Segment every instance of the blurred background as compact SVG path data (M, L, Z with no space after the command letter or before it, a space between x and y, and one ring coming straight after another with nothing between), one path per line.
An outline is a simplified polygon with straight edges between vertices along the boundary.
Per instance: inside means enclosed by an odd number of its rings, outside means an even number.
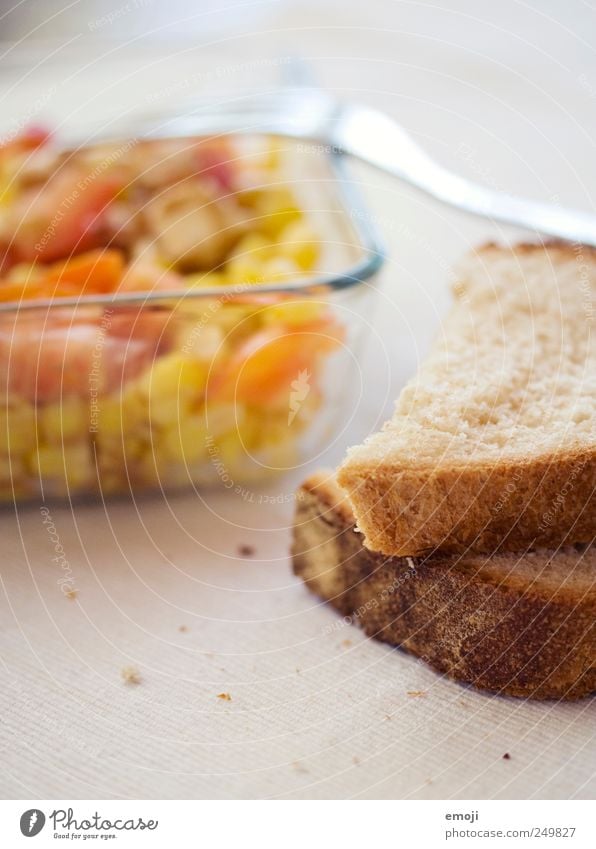
M24 0L16 4L2 3L0 78L1 122L9 131L34 120L89 134L99 127L125 126L133 114L158 115L165 110L184 109L187 102L245 88L270 88L286 81L291 58L303 57L313 80L343 97L376 105L396 117L437 160L461 173L494 187L590 209L593 205L594 128L596 124L596 60L593 38L596 10L583 0L524 3L508 0L498 3L373 0L366 2L267 0L252 2L113 0L78 2ZM439 207L404 186L357 166L352 172L377 216L390 250L389 276L395 283L388 292L391 308L380 317L379 329L397 365L389 376L388 398L394 397L434 332L448 301L447 270L460 253L479 241L503 235L491 225ZM403 332L386 334L398 322Z
M2 3L0 57L0 130L13 133L30 122L48 122L62 134L88 138L106 130L127 132L136 117L154 118L191 109L194 100L217 99L242 90L265 90L295 81L296 57L302 59L301 74L339 96L374 105L398 119L427 151L452 170L499 189L587 209L594 208L594 128L596 124L596 58L593 38L596 10L583 0L485 3L465 1L370 0L366 3L304 0L260 0L256 2L168 0L110 0L78 2L24 0L16 4ZM449 270L460 255L483 240L512 236L506 229L442 207L401 184L354 163L351 174L373 212L390 251L380 309L376 318L377 334L368 347L369 375L383 389L365 400L352 440L358 440L390 412L392 401L426 349L449 303Z

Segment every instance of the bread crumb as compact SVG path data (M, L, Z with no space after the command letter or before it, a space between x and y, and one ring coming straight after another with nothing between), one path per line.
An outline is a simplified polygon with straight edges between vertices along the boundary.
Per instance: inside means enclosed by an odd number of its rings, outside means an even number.
M68 590L65 594L67 598L73 600L77 597L78 593L76 589L70 589L72 590Z
M506 760L510 760L511 759L511 755L507 752L503 754L502 758Z
M226 692L222 692L217 695L217 698L222 700L225 701L231 701L231 696L230 694Z
M123 679L126 684L137 685L141 683L142 679L140 673L136 668L130 666L128 667L124 667L121 671L121 675Z
M407 691L407 695L412 698L417 698L426 697L427 693L426 691Z
M188 631L188 627L185 625L180 625L178 629L180 631L178 632L184 633Z
M354 765L357 766L361 765L360 764L360 759L356 756L354 756L352 760Z
M341 646L345 648L348 648L352 646L352 640L350 639L346 639L342 641Z
M305 774L309 774L309 770L298 761L294 761L293 763L292 761L292 766L296 772Z
M247 544L243 544L238 547L238 554L243 557L251 557L255 555L255 550L253 546Z

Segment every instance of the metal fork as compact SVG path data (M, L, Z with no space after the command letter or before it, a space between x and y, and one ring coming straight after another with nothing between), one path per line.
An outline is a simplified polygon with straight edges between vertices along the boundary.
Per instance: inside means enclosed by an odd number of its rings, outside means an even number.
M293 89L280 89L267 94L251 95L203 103L194 107L191 114L177 115L151 134L174 134L264 133L301 139L357 158L408 183L445 204L499 222L523 227L544 235L596 247L596 217L588 213L530 200L499 192L454 174L431 159L396 121L376 109L335 100L320 90L300 87Z

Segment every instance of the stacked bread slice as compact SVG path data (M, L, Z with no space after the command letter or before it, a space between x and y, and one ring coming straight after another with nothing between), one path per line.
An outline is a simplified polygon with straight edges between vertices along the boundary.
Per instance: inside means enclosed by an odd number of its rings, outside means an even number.
M295 521L294 568L318 594L358 620L367 633L411 651L450 676L504 694L540 698L574 698L596 690L596 549L591 547L596 533L596 252L581 246L556 245L485 246L461 265L455 303L433 350L397 403L395 415L381 432L350 452L336 479L313 479L304 485Z

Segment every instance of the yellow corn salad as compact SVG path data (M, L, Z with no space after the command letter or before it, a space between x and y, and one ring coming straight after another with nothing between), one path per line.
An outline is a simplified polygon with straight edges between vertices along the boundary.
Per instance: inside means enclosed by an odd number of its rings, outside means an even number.
M299 446L322 401L321 379L328 359L341 345L344 332L325 301L261 292L262 283L285 282L313 272L320 257L318 236L294 189L284 184L275 153L266 143L243 160L231 144L202 139L169 140L80 150L70 155L53 147L47 135L33 133L0 150L1 201L0 212L0 301L14 304L14 311L0 314L0 382L5 400L0 409L0 493L3 499L96 492L106 493L219 481L229 489L257 476L290 468L299 461ZM102 306L93 301L94 294L159 292L164 298L156 304ZM199 292L209 286L224 293L198 299L179 296L183 291ZM51 298L53 307L22 310L25 301ZM78 298L78 306L58 306L63 297Z

